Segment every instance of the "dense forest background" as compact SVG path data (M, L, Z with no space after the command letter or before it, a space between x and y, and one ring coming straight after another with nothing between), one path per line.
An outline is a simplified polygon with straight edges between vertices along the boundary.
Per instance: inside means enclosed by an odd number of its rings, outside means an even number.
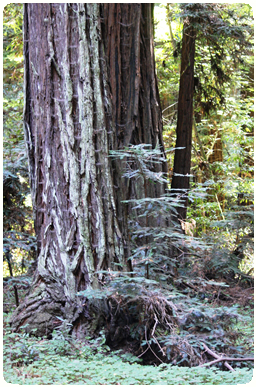
M164 144L169 173L161 179L167 193L157 198L146 197L131 199L129 225L132 250L129 259L133 264L133 276L112 271L101 291L84 290L82 295L93 303L107 299L111 306L110 326L106 327L98 317L88 346L91 358L106 356L106 345L113 350L125 350L137 355L146 364L158 364L168 363L191 367L212 360L212 354L226 354L232 366L223 366L224 361L218 364L221 369L245 368L251 364L252 340L245 327L252 322L254 268L253 263L254 213L253 209L254 149L254 65L252 8L247 4L158 4L154 5L154 41L156 72L162 112ZM30 191L26 146L23 131L23 70L22 4L12 2L3 9L3 59L4 63L3 86L3 253L4 309L7 321L28 291L36 268L37 248ZM187 23L194 28L194 56L192 94L191 127L186 128L186 138L191 137L191 150L185 156L185 172L179 172L174 162L185 147L176 142L179 131L179 112L181 108L181 68L185 42L182 34ZM123 173L125 179L142 179L160 182L159 174L151 170L152 160L159 162L162 156L158 147L151 149L142 143L110 152L114 160L127 160ZM6 324L6 344L13 348L5 354L14 369L23 366L22 355L30 365L40 360L38 342L33 342L29 336L10 333ZM72 342L67 324L62 320L52 337L61 356L73 356L81 350L80 344ZM173 180L186 176L188 187L174 186ZM159 220L171 214L173 221L164 225ZM129 326L130 333L126 335L122 332ZM243 327L234 324L237 319ZM138 364L132 357L130 363ZM14 345L14 337L20 347ZM42 360L53 354L49 352Z

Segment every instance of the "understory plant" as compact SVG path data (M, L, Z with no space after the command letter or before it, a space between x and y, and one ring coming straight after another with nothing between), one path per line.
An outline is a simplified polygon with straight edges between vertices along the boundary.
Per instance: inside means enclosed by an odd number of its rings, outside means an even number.
M209 195L214 189L215 182L208 180L203 183L193 184L189 192L184 192L184 195L188 195L190 205L187 219L176 221L177 207L184 205L182 195L177 199L176 193L166 187L164 195L157 198L145 197L128 200L123 203L129 207L130 219L130 231L133 250L130 259L135 272L149 279L156 279L163 285L173 283L181 277L185 277L187 282L195 280L199 283L203 279L233 280L246 279L251 280L246 273L253 274L252 262L253 248L253 235L254 215L251 206L235 206L234 201L228 212L223 213L221 218L212 219L211 223L207 227L207 232L198 234L197 224L198 220L196 213L208 205ZM111 157L119 158L123 162L124 178L133 179L141 179L145 182L149 181L168 185L167 177L152 170L153 166L163 161L162 153L158 147L152 150L150 146L146 144L131 146L122 150L111 152ZM207 214L201 214L200 224L202 217L207 218ZM242 269L249 266L247 273Z
M235 322L240 318L236 305L229 307L211 305L215 298L220 296L229 285L223 280L207 277L203 257L210 255L216 246L193 236L193 222L189 225L179 224L173 220L178 202L173 192L168 192L159 198L147 197L125 201L125 205L130 205L134 213L131 212L130 222L133 245L133 251L130 258L134 270L130 273L115 271L99 272L106 279L103 288L98 291L85 290L78 294L83 297L92 305L100 301L105 302L105 332L108 345L112 348L133 347L133 352L147 364L160 364L164 362L186 366L197 366L211 359L210 351L227 354L233 357L246 356L246 350L236 346L235 339L238 334L234 332ZM152 162L161 162L160 149L151 150L145 143L119 151L112 152L112 157L118 157L125 162L126 167L124 177L165 182L165 176L152 172ZM202 188L198 192L194 189L190 196L202 198ZM215 252L221 256L222 249ZM245 366L246 361L239 364Z
M111 385L131 385L135 384L142 385L170 385L174 383L178 385L188 384L195 385L200 384L204 385L225 384L230 385L245 384L251 382L253 369L238 368L233 371L222 371L215 367L195 367L191 368L176 366L164 363L157 367L153 365L142 365L134 356L130 356L119 351L109 351L103 332L97 339L88 339L86 343L72 338L64 332L55 336L52 340L25 335L21 333L12 333L8 323L8 317L4 315L4 348L3 352L4 370L3 375L7 383L23 385L73 384L96 385L102 384ZM63 340L69 343L66 352L59 353L58 349L63 347Z

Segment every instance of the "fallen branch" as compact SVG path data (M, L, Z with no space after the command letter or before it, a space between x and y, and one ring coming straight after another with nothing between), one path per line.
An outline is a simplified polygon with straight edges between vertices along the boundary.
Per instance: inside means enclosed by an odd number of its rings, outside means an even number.
M203 345L205 349L207 352L218 360L222 357L218 355L208 348L204 342ZM234 370L227 362L226 360L224 363L224 364L229 370L234 371ZM210 362L213 364L215 363ZM214 362L216 362L215 360Z
M203 363L205 364L200 365L200 367L207 366L209 366L216 363L224 361L254 361L254 358L249 357L247 358L237 358L225 357L221 357L208 363Z
M211 362L200 365L200 367L209 366L210 366L219 362L223 362L224 360L224 365L229 369L232 371L234 371L234 369L226 362L231 361L254 361L254 358L250 357L246 358L233 358L226 356L223 357L218 355L212 351L207 347L205 343L203 343L203 345L206 351L211 355L217 359L212 361Z

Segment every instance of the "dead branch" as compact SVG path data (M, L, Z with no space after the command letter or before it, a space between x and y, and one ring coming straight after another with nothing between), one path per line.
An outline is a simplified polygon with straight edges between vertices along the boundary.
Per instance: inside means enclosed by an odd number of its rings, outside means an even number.
M162 363L164 362L155 354L155 353L152 349L147 339L147 334L146 325L145 328L145 338L148 345L148 347L156 358Z
M158 346L163 355L166 356L166 355L163 349L160 345L155 336L153 334L152 337Z
M247 358L237 358L225 357L221 357L219 358L208 363L207 363L200 365L200 367L207 366L209 366L216 363L224 361L254 361L254 358L249 357ZM233 371L235 370L233 369L232 369Z
M210 366L216 363L225 361L224 362L224 365L229 369L232 371L234 371L234 369L226 362L231 361L254 361L254 358L250 357L246 358L234 358L226 356L220 356L215 353L207 347L205 343L203 343L203 345L206 351L207 352L214 357L215 357L216 360L200 365L200 367L206 366Z
M222 357L218 355L208 348L204 342L203 345L206 351L211 355L217 359L219 359ZM224 363L224 364L229 370L234 371L234 370L227 362L226 360Z

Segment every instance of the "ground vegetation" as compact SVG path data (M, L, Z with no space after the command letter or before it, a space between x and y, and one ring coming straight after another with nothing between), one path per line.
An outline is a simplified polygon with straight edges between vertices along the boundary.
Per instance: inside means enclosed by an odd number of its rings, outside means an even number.
M24 42L25 46L25 140L22 133L22 94L23 65L21 29L22 21L21 4L9 4L4 10L4 332L5 380L10 383L27 384L173 384L230 384L247 383L252 379L253 356L253 143L252 15L248 5L208 5L214 8L203 16L212 19L210 32L198 19L198 7L180 8L179 4L155 5L155 60L153 54L153 30L151 6L127 4L87 5L71 5L62 15L58 6L25 6ZM197 37L195 42L192 117L190 181L185 201L178 197L171 184L177 152L175 131L177 126L181 64L183 25L196 19ZM44 40L50 54L47 61L42 61L33 48L34 40L43 37L28 30L29 13L43 19L42 30L47 36ZM79 89L86 79L86 74L76 74L73 65L83 51L78 42L88 43L89 62L81 55L90 75L90 87ZM54 41L64 33L59 24L64 14L70 26L65 39L69 56L63 59ZM45 92L51 90L43 115L38 111L37 98L38 68L47 82L39 87ZM96 109L97 117L91 120L92 132L83 129L81 100ZM158 34L157 14L162 10L167 18L165 39ZM247 46L244 52L238 52L237 40L245 36ZM88 196L85 205L76 195L83 187ZM229 33L227 39L217 37L218 28ZM199 36L208 36L209 47L200 43ZM180 211L185 202L186 215L181 218ZM57 154L59 170L52 167ZM29 163L25 156L25 143L28 147ZM96 51L93 43L94 35L98 37ZM47 14L48 10L54 23L49 23ZM228 64L225 74L222 66L224 62ZM84 21L86 26L85 35L81 27ZM88 89L93 99L87 101ZM84 158L82 150L86 150L88 157ZM160 106L163 114L163 134ZM38 242L34 236L33 220ZM39 307L39 321L35 319ZM55 138L52 144L46 138ZM78 264L72 269L73 260Z

